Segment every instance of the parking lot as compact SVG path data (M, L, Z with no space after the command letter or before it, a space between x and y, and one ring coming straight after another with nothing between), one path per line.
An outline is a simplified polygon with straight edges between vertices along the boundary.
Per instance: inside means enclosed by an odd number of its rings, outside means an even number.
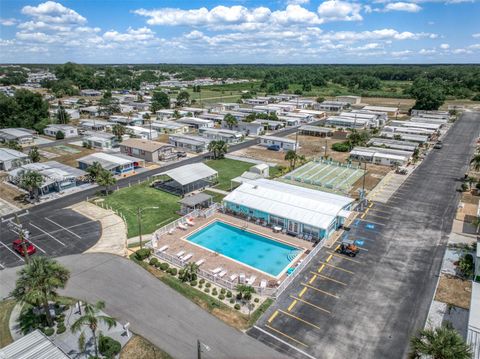
M53 257L71 254L81 253L89 248L99 239L101 231L101 227L99 223L91 220L69 209L61 209L53 211L41 211L29 212L19 216L19 220L24 229L28 230L30 234L29 239L36 248L36 253L33 255L45 255ZM18 253L13 250L11 243L19 237L10 227L5 219L0 222L0 269L21 265L25 263L25 259Z
M420 328L424 326L437 281L440 267L459 198L458 187L468 165L468 158L474 150L474 143L480 129L480 114L464 114L462 120L456 122L444 139L444 147L439 151L433 151L423 162L384 203L373 201L353 222L350 227L331 248L323 248L247 334L256 338L293 358L404 358L408 352L408 344L411 337ZM355 240L362 249L353 259L334 252L340 240L346 237Z

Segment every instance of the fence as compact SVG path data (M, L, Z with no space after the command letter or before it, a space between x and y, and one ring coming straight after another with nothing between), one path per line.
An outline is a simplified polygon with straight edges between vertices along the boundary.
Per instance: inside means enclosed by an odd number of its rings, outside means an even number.
M316 256L321 249L325 243L325 238L318 243L315 247L305 258L295 269L294 272L287 277L276 290L273 297L278 298L283 292L293 281L307 265L312 259L312 258Z

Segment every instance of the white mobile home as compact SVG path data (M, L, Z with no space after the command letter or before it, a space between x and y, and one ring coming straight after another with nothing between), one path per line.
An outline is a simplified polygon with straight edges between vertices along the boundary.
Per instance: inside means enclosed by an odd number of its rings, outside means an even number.
M25 164L30 163L30 159L28 154L15 150L7 148L0 148L0 170L5 171L9 171L19 167Z
M202 118L188 117L183 117L178 120L175 122L188 125L189 127L194 129L207 128L213 128L214 126L214 122L210 120L200 119Z
M411 159L413 155L413 151L409 151L397 150L379 147L355 147L350 153L350 159L361 162L368 162L379 165L394 166L399 166L406 165Z
M325 121L325 125L330 126L336 127L345 128L364 129L368 127L369 123L370 122L366 119L362 118L357 118L337 116L329 116Z
M158 138L158 133L156 130L142 127L138 126L125 126L128 132L139 138L152 140Z
M241 142L244 136L241 132L233 130L226 129L208 128L201 128L199 131L199 135L206 138L210 140L223 141L227 143L237 143Z
M279 147L279 148L286 151L291 150L296 150L299 146L296 142L295 140L282 137L270 136L260 136L259 138L260 140L259 145L267 147L274 145L280 146Z
M72 126L59 124L53 124L48 126L43 130L44 134L48 136L55 137L57 136L57 133L61 132L64 134L64 138L78 137L78 133L77 128Z
M334 112L338 112L348 108L351 106L348 102L338 101L325 101L321 103L316 103L313 105L314 109L324 111Z
M369 140L368 145L371 146L378 147L382 147L401 150L414 152L413 151L418 148L419 144L419 143L391 139L383 138L379 137L381 138L376 137Z
M169 143L174 146L178 147L190 152L198 153L205 152L207 149L208 145L211 141L208 139L200 136L188 135L169 135Z

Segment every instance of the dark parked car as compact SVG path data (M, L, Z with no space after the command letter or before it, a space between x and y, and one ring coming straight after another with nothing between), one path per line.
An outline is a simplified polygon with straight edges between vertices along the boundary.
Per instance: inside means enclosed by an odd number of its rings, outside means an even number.
M279 145L270 145L266 148L269 150L276 151L280 151L281 149Z

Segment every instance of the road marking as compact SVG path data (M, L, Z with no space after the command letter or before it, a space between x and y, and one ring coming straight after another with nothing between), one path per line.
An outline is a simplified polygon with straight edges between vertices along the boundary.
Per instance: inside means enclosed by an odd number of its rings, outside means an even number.
M45 219L56 225L61 228L75 236L80 239L82 238L82 237L68 229L64 227L52 220L46 217L45 218Z
M315 273L314 272L310 272L314 274L313 275L311 279L309 280L309 284L312 284L313 282L317 277Z
M323 278L334 282L345 286L347 285L346 283L342 282L327 276L320 274L315 274L317 275L321 278ZM310 273L314 273L314 274L316 273L312 272ZM309 284L311 284L310 282Z
M354 262L355 263L362 264L362 262L353 259L344 255L342 255L335 253L330 254L332 255L339 258Z
M33 238L29 237L28 240L37 248L42 252L45 254L47 254L45 250L44 250L39 246L38 245L38 244L33 242ZM17 235L19 234L17 233L13 230L14 229L8 228L11 232Z
M371 202L368 206L368 208L371 208L373 206L373 202Z
M370 217L368 218L373 217L381 219L385 219L387 220L390 218L388 217L383 216L372 214L370 212L369 216Z
M326 262L329 262L333 256L331 253L328 258L327 256Z
M1 269L5 269L5 266L0 263L0 265Z
M271 316L268 320L269 323L271 323L275 318L278 314L278 313L277 309Z
M340 298L336 295L326 291L320 289L312 286L306 283L301 283L301 285L306 286L304 287L310 288L317 291L329 296L334 297L334 298L339 299Z
M300 296L301 298L306 291L307 289L308 288L304 287L299 294L299 298Z
M384 226L386 225L378 222L368 220L358 219L358 220L363 222L370 223L378 225Z
M265 327L270 329L279 334L280 334L293 341L308 348L309 346L306 344L282 332L272 327L267 324L265 324ZM278 340L285 344L289 345L290 347L294 348L298 351L307 356L310 358L317 359L313 357L304 352L297 348L277 338L277 341ZM255 326L255 328L259 329L263 332L268 333L270 336L271 334L267 332L266 332L260 328L259 328ZM274 337L276 338L277 337L273 336Z
M293 296L290 297L292 298L306 304L311 306L326 313L331 314L331 312L330 311L323 308L319 306L309 302L303 299L298 298Z
M326 263L323 263L327 266L343 271L350 274L354 275L355 273L351 271L334 265ZM324 262L319 262L322 263Z
M295 305L296 305L297 301L298 300L296 300L292 301L292 302L288 308L288 311L291 311L291 308L292 310Z
M279 310L279 312L280 312L297 320L311 326L312 327L317 329L322 330L320 327L306 320L292 314L284 311L283 310Z
M321 273L325 267L326 265L327 264L322 264L318 270L318 273Z
M2 242L0 240L0 244L2 244L5 248L11 252L17 257L21 260L24 261L25 261L24 259L13 250L6 245Z
M336 257L339 258L345 259L345 260L360 264L362 264L362 262L356 260L346 256L347 255L344 255L336 253L332 253L331 255Z
M46 234L56 241L63 245L63 246L67 246L65 244L53 236L49 233L45 231L39 227L34 224L30 222L29 225L30 225L35 228Z

